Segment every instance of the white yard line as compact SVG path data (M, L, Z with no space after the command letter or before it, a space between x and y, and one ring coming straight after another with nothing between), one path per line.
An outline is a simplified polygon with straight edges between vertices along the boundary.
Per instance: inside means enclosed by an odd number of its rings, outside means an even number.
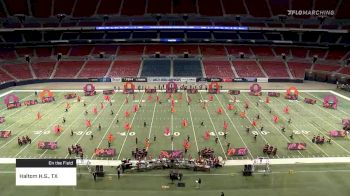
M43 132L51 128L52 126L53 125L65 115L62 115L59 117L45 129L40 133L42 134L40 134L31 141L34 142L43 134ZM28 147L31 145L26 145L23 149L18 152L15 156L16 157L21 153ZM61 101L64 102L64 101L65 100Z
M170 133L171 137L175 138L173 136L174 131L173 128L173 113L171 113L171 132ZM174 144L173 139L171 142L172 150L174 150Z
M281 133L281 131L277 128L275 124L274 124L267 118L263 112L261 114L263 115L263 119L264 117L268 123L269 122L272 126L273 127L275 128L280 135L282 135L282 136L287 142L291 142L285 135ZM255 105L249 98L250 97L247 97L244 93L243 95L244 97L251 102L254 107L258 110L259 110ZM298 152L303 158L304 156L300 151L299 149ZM230 95L231 97L232 99L232 95Z
M207 108L205 108L206 110L212 125L216 135L216 137L218 137L218 133L216 129L210 114ZM225 158L226 161L228 159L225 151L221 142L220 138L218 138L219 143L224 154ZM204 99L201 93L200 94L203 101Z
M237 128L230 117L229 116L226 110L226 109L218 98L217 95L215 95L224 111L230 122L233 127L241 140L244 145L248 150L248 152L251 158L253 158L253 156L250 151L247 145L240 134Z
M33 114L29 112L24 116L20 118L22 119L20 119L17 121L16 121L7 127L2 130L8 130L8 129L22 120L26 120L26 119L29 115L33 115ZM46 105L44 104L40 104L39 108L36 110L39 110L44 106Z
M342 119L340 120L344 119L342 117L338 117L333 114L329 112L325 109L322 107L318 105L319 107L327 113L331 115L335 118L338 119ZM323 100L309 93L305 93L317 99L323 103ZM344 113L344 114L349 115L349 114L339 108L336 109L338 110ZM300 97L302 97L301 95ZM316 103L315 105L317 105Z
M120 149L120 153L118 155L117 160L119 160L121 154L127 139L129 134L126 134L125 138L122 145ZM132 121L131 121L130 125L132 128L132 125L137 114L138 113L140 112L136 112L133 117ZM143 97L145 93L144 91L143 93L140 100L142 100ZM142 101L139 103L142 104Z
M197 152L199 152L199 149L196 137L196 135L194 127L192 115L191 111L191 107L189 104L188 107L190 115L191 122L193 133L196 146ZM188 102L188 95L186 90L186 98Z
M76 119L75 117L75 120L71 123L70 124L66 129L67 130L74 124L76 124L74 123L80 119L79 116L84 114L85 113L81 113ZM57 142L63 134L68 131L65 131L64 133L60 133L60 134L55 140L55 142ZM95 96L97 97L89 104L88 103L88 107L97 100L99 96ZM38 157L40 158L49 150L47 149Z
M152 138L151 137L152 130L154 118L157 104L157 101L155 101L154 108L152 116L151 125L150 123L150 128L148 136L148 139ZM155 95L158 96L158 93ZM145 150L148 150L148 146L147 149Z
M119 114L125 103L125 100L120 107L112 121L109 126L105 132L98 145L96 148L99 148L102 143L108 132L111 128L115 120L119 115ZM91 160L95 155L95 153L93 153L91 157ZM128 96L126 97L129 97L129 93Z
M91 127L87 127L80 137L79 138L75 143L75 145L78 144L79 141L84 137L86 133L90 128ZM96 116L91 123L94 123L98 118L104 111L103 110L99 112ZM66 159L69 155L69 154L68 152L67 155L65 157ZM102 94L99 94L96 99Z
M316 115L315 113L311 112L310 111L305 109L305 107L300 103L297 104L306 110L305 111L306 111L311 114L318 118L324 122L325 122L331 126L334 127L336 126L334 126L327 121L324 120ZM305 121L309 124L316 128L316 129L319 133L327 138L331 138L329 136L325 134L312 124L310 123L311 122ZM336 140L331 141L334 143L342 149L348 153L350 153L350 151L346 149L335 141ZM298 95L301 97L303 96ZM316 105L319 107L321 106Z
M9 90L11 91L8 91L4 93L0 94L0 98L7 95L12 93L13 92L15 91L13 90Z
M52 113L50 113L50 112L55 109L59 106L64 102L64 100L62 101L61 102L57 104L57 106L49 110L49 113L48 111L45 115L41 116L44 117ZM13 138L0 147L0 149L4 148L6 146L11 142L16 139L18 138L14 137ZM15 134L19 135L26 131L27 130L29 129L27 128L28 129L24 129L18 133ZM42 106L40 106L40 108L44 106L46 104L42 104ZM10 127L14 124L16 123L16 122L11 125L8 127ZM31 124L35 122L37 121L33 121ZM30 114L26 115L27 116Z
M312 141L307 137L303 134L302 135L311 143L309 144L314 144L314 146L315 146L320 150L327 156L329 157L329 155L321 148L316 144L312 143ZM300 129L298 129L292 122L291 127L292 125L295 129L300 131ZM280 102L281 104L282 102L280 100L279 101L277 97L276 100ZM282 115L281 117L285 119L286 121L287 119Z

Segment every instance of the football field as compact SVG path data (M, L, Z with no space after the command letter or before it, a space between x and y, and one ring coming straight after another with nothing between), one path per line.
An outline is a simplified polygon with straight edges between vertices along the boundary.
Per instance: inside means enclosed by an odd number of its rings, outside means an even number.
M8 110L3 103L0 110L0 116L5 116L5 122L0 125L0 131L11 131L11 137L0 139L0 158L75 158L75 155L69 155L67 150L71 145L80 144L83 149L85 159L99 159L120 160L124 158L132 158L131 152L137 148L141 149L145 147L145 139L149 138L148 158L159 157L161 150L184 150L183 143L189 137L190 148L184 157L197 157L200 150L206 147L213 149L216 156L221 156L224 160L249 159L269 155L263 154L263 148L266 143L278 149L276 156L270 155L270 158L327 157L350 156L350 146L348 137L332 137L332 143L316 144L311 141L314 136L329 138L329 130L342 130L341 119L350 117L350 102L347 97L337 96L339 103L337 110L322 107L323 98L331 92L301 91L298 101L287 100L283 96L285 91L281 91L281 97L270 97L270 103L265 103L266 91L261 97L251 96L245 91L235 96L225 93L213 95L203 92L192 94L181 92L173 94L175 112L171 110L171 102L168 95L162 92L151 94L138 92L133 95L126 95L119 92L111 95L111 105L104 100L104 96L101 91L94 96L84 96L82 92L76 92L82 99L80 103L75 99L65 99L64 95L75 92L69 90L62 92L54 92L55 102L20 107ZM95 154L95 148L108 148L107 138L111 133L113 137L111 147L117 152L113 157L100 157ZM21 101L37 99L33 91L14 91ZM246 155L240 156L234 156L227 154L228 142L232 148L248 148ZM45 149L39 149L37 143L41 142L57 141L57 149L53 150ZM306 143L306 150L287 150L287 143ZM28 136L32 139L32 144L18 146L17 137ZM313 105L304 103L304 98L316 99L317 103ZM64 130L57 135L53 128L58 125ZM127 132L124 127L127 123L132 127ZM86 120L90 120L92 127L86 127ZM224 124L227 124L227 134L225 139ZM240 115L244 110L247 115L244 119ZM68 102L70 106L68 112L64 111ZM285 113L284 108L288 106L290 113ZM135 105L139 105L139 111L134 111ZM98 108L96 115L92 111L94 107ZM191 98L191 104L187 104L187 97ZM235 107L231 110L227 109L229 104ZM279 118L278 122L272 121L275 116ZM38 111L42 119L36 119ZM187 127L182 124L183 120L187 121ZM257 124L255 127L251 125L254 120ZM252 127L247 133L246 126ZM0 101L3 102L5 96L2 96ZM158 95L160 103L156 101ZM285 126L285 131L280 130ZM101 124L101 130L97 127ZM248 103L249 109L245 108ZM209 133L210 138L206 137Z

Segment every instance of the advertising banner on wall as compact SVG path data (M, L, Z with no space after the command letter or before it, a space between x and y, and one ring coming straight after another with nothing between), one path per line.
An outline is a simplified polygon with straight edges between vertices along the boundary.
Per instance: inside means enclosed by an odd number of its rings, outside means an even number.
M268 78L257 78L257 82L263 83L267 83L268 82Z
M111 78L111 81L114 82L122 82L122 78Z
M147 78L145 77L141 77L137 78L133 77L125 77L121 79L123 83L124 82L147 82Z

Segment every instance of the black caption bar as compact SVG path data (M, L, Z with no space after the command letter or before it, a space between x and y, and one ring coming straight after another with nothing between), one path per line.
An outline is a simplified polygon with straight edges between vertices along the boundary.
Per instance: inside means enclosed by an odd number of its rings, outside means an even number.
M35 167L76 167L76 159L16 159L16 167L24 167L28 168Z

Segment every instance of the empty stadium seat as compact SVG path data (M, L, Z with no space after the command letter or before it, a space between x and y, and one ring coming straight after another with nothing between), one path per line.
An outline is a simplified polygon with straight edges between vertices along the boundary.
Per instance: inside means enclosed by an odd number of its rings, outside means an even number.
M178 60L174 60L173 65L174 73L174 77L201 77L203 76L201 66L200 60L196 59L176 59Z
M84 61L60 61L59 63L54 77L57 78L71 78L75 77L75 76L81 68L84 63Z
M270 79L271 78L289 78L289 76L287 72L286 67L284 63L280 61L261 61L259 62L262 67Z
M222 0L223 5L224 9L226 15L243 15L247 14L247 12L244 5L244 0L234 0L236 1L228 0Z
M198 0L199 12L201 15L208 16L222 16L223 14L221 5L220 1L204 0Z
M123 45L119 47L118 56L140 56L142 55L144 50L144 46L136 45L133 46L129 45Z
M101 15L106 14L111 14L109 15L118 14L119 12L119 11L121 4L122 0L104 0L99 2L101 3L100 4L97 11L97 14Z
M200 50L203 56L226 56L226 52L224 47L223 46L213 45L201 45L200 48Z
M203 63L205 71L207 77L219 77L223 78L227 77L232 78L234 77L233 71L232 71L230 63L227 61L218 61L208 60L204 60Z
M97 78L105 76L111 63L111 61L88 61L83 68L80 73L78 77L81 78Z
M265 77L263 73L260 68L256 62L257 61L232 61L233 65L239 77Z
M150 45L146 46L145 50L145 54L148 55L153 55L157 52L160 52L162 56L163 55L167 55L171 54L171 47L167 45Z
M138 60L116 60L113 64L112 68L109 74L110 77L120 77L129 76L136 77L138 74L140 67L140 61Z
M3 70L4 69L14 76L18 79L21 80L32 79L33 77L30 71L28 64L5 64L7 65L2 65Z
M302 80L305 76L305 71L306 69L310 69L311 68L311 64L309 63L293 62L288 62L288 66L290 70L290 71L294 78L302 78Z
M150 77L161 76L169 77L170 75L170 59L145 59L143 62L143 68L141 74L141 76L146 76Z
M84 56L89 55L93 47L91 46L73 46L69 55L72 56Z
M350 67L346 67L342 68L339 72L339 73L347 75L350 75Z
M172 45L173 51L173 53L177 55L183 55L184 52L188 52L190 56L191 55L198 55L199 53L198 46L194 45L174 45L173 47Z
M171 0L148 0L147 13L156 14L158 14L163 13L161 14L171 13L171 4L172 4Z
M51 75L54 69L56 62L35 62L37 63L32 63L31 65L35 74L37 78L41 79L44 78L50 78Z
M250 48L251 47L245 46L226 46L227 52L231 55L238 57L240 52L242 52L246 55L248 56L252 55Z
M37 56L40 57L48 57L52 55L52 48L46 47L38 47L40 48L36 48L35 51Z
M339 69L340 67L340 65L323 64L315 64L313 68L313 70L319 71L332 72L333 72Z
M256 46L255 47L251 47L252 50L256 56L274 56L270 47Z
M14 49L10 49L2 48L4 49L0 49L0 59L15 59L16 57L15 51Z
M11 81L14 81L14 79L3 71L1 69L0 72L0 83Z
M126 1L122 1L124 2L123 5L121 12L122 15L132 16L135 15L143 15L145 12L145 8L146 4L144 4L148 1L132 0L128 0ZM137 5L139 6L134 6Z
M173 1L173 13L197 13L196 5L196 1L186 0L176 0L178 1Z

